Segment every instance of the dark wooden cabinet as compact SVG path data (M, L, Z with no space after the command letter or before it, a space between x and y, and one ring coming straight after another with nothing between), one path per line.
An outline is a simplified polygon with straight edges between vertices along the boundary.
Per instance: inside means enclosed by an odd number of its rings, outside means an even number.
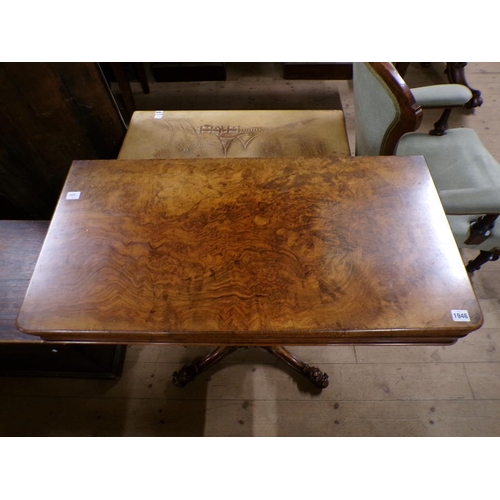
M112 95L97 63L0 63L0 219L50 219L72 161L78 159L110 159L116 157L125 134L126 128Z

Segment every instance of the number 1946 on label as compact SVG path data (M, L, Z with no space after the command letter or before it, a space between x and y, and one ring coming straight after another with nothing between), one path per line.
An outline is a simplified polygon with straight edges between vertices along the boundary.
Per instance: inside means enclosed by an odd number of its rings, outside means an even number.
M453 321L457 321L470 322L470 319L469 314L467 310L451 310L451 314L453 319Z

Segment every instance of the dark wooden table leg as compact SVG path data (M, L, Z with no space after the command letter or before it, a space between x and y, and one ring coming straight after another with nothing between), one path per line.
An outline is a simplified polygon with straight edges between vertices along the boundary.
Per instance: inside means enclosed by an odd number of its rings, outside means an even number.
M213 351L198 361L184 366L180 370L173 373L173 384L178 387L184 387L198 375L212 366L226 356L235 351L238 347L219 346Z
M322 389L328 387L329 383L327 374L322 372L316 367L309 366L296 357L282 346L275 346L271 347L261 347L278 358L303 375L314 384L317 388Z
M467 103L466 102L465 107L470 108L478 107L483 104L483 100L481 96L481 91L471 88L468 84L465 77L465 66L468 64L465 62L447 62L446 71L450 83L455 83L464 85L468 87L471 91L473 95L472 99Z

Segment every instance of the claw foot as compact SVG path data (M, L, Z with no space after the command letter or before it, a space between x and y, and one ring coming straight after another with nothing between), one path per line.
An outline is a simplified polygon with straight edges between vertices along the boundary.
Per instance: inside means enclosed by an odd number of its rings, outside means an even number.
M303 369L303 373L316 387L320 389L324 389L328 387L329 383L329 379L328 375L320 370L316 367L312 367L307 364Z
M184 387L195 378L199 374L198 369L196 365L185 365L180 370L173 373L172 380L173 384L177 387Z

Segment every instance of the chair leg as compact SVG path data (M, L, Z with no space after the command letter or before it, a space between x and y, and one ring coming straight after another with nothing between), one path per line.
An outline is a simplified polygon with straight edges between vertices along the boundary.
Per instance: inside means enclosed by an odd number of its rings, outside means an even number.
M463 242L467 245L478 245L484 242L491 234L491 232L495 226L495 223L499 215L497 214L486 214L480 217L476 220L471 223L470 228L470 234L468 238Z
M429 132L429 135L439 136L443 136L447 132L445 132L448 128L448 120L451 113L451 108L446 108L439 119L434 125L434 129Z
M478 256L474 259L468 262L469 263L465 266L468 273L472 273L480 269L483 264L490 261L494 261L498 260L500 256L499 254L488 251L481 250Z

